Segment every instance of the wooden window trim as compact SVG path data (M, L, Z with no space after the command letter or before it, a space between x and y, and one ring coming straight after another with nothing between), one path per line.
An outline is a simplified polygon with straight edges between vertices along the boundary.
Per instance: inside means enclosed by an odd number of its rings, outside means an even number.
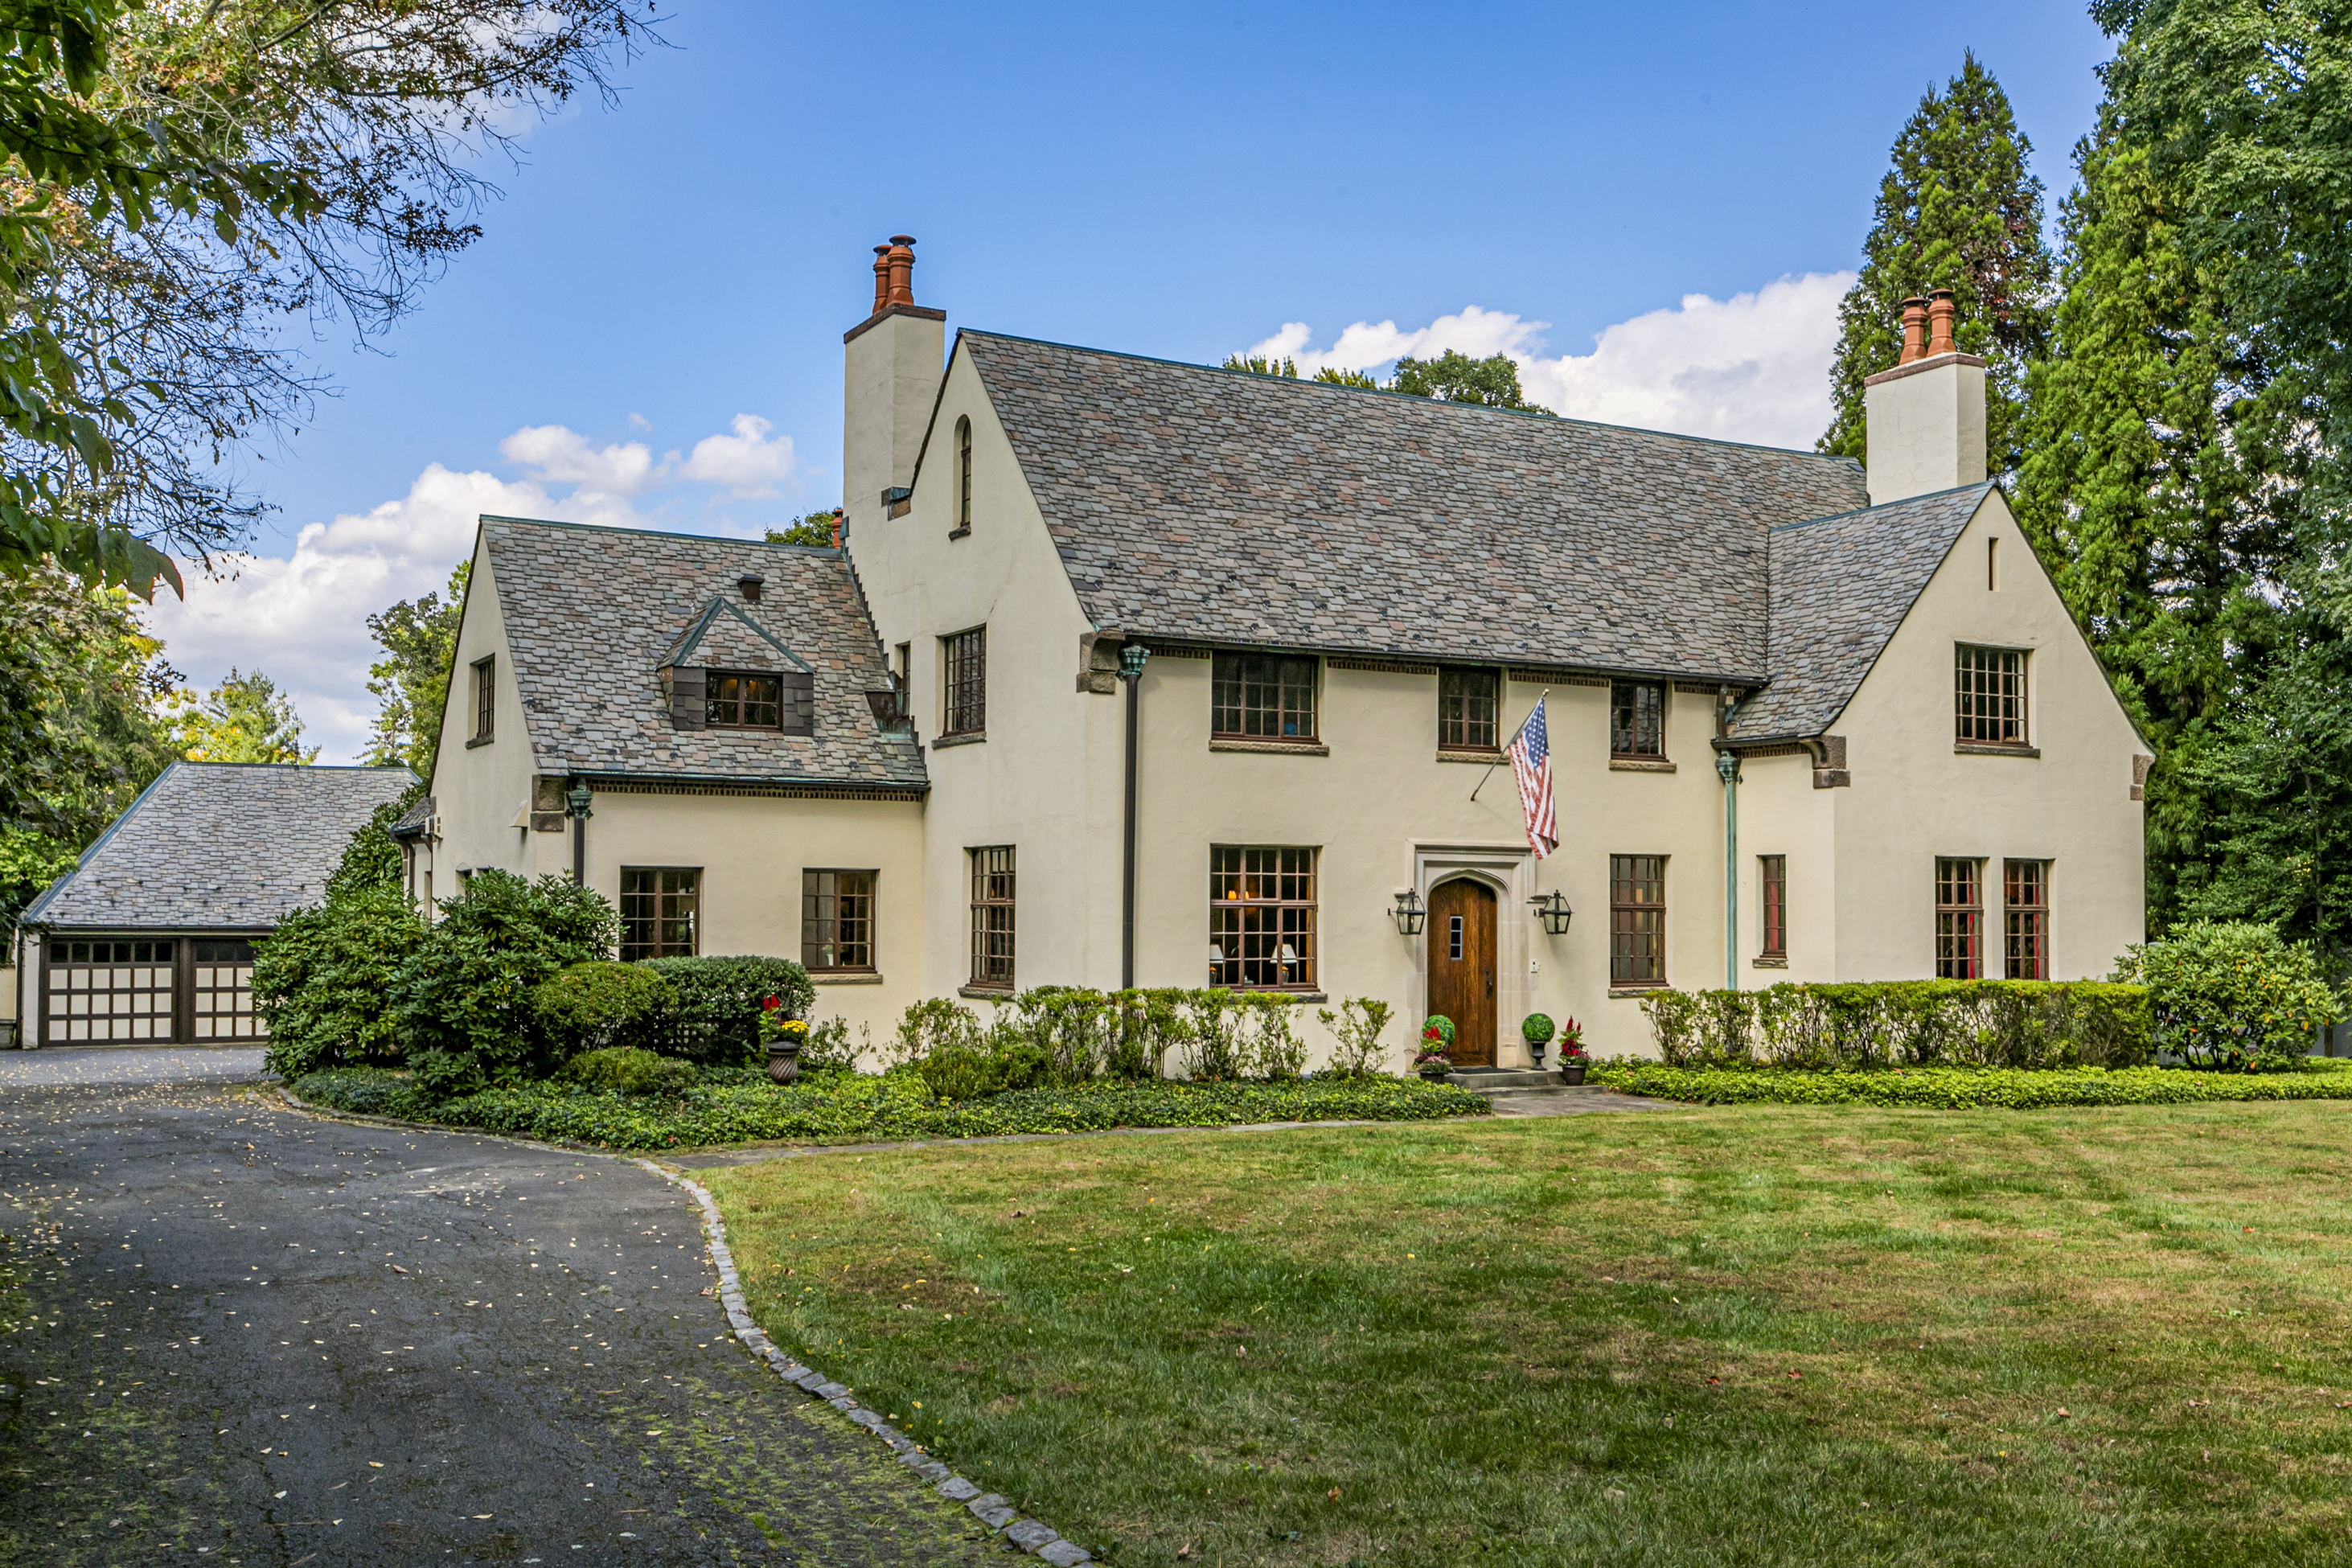
M2049 878L2051 862L2040 859L2008 859L2003 862L2003 935L2004 977L2011 979L2047 980L2051 977Z
M2031 650L1958 642L1954 648L1955 746L1970 751L2032 752L2030 692Z
M625 963L657 957L698 956L701 930L700 909L702 868L672 866L624 866L621 870L619 957ZM663 928L682 919L688 931L683 945L669 942ZM654 910L649 917L631 914L632 900L652 899ZM632 925L649 925L654 932L651 942L631 942ZM650 890L631 891L631 877L651 877L656 879ZM665 887L660 879L681 876L692 879L686 888ZM682 917L675 912L677 900L682 898L692 901Z
M711 668L705 675L705 728L774 733L783 732L783 710L786 695L783 679L776 672ZM772 710L775 717L772 722L721 720L716 717L723 702L731 702L720 695L725 682L732 680L745 683L764 682L771 693L763 705ZM754 702L748 695L730 700L739 713Z
M495 710L496 704L495 654L474 661L470 666L473 675L474 730L467 742L468 746L492 743L495 739Z
M802 965L811 975L847 975L877 973L878 869L861 868L804 868L803 873ZM822 934L813 939L813 928L820 931L829 927L836 957L863 946L865 962L824 963L816 961L815 953L825 945ZM842 912L842 900L854 897L864 900L864 910L856 918L863 929L863 942L854 942L841 934L846 918ZM829 896L813 880L824 877L864 879L863 889L854 893L845 889L838 880ZM834 900L830 916L816 912L815 900L829 897Z
M1608 724L1612 762L1654 763L1666 760L1665 738L1669 703L1669 682L1660 680L1612 679ZM1655 692L1655 750L1640 750L1641 732L1640 691ZM1621 749L1618 744L1621 730L1617 716L1630 693L1634 718L1624 730L1634 742L1634 749Z
M1313 657L1218 649L1212 656L1211 741L1222 742L1276 742L1302 749L1319 743L1321 661ZM1254 683L1243 667L1251 660L1274 666L1271 686L1276 695L1273 709L1251 708L1246 698L1254 684L1261 691L1270 684L1262 678ZM1291 679L1296 666L1305 666L1306 706L1302 709L1290 705L1289 695L1298 688ZM1272 713L1275 731L1253 732L1246 728L1251 712ZM1229 713L1243 727L1231 729L1221 727ZM1284 732L1283 725L1302 720L1296 732ZM1230 690L1234 700L1223 700Z
M1935 972L1937 979L1983 979L1983 860L1966 857L1937 857L1935 865Z
M1242 992L1311 994L1318 992L1319 847L1308 846L1218 846L1211 847L1209 890L1209 941L1226 955L1217 965L1212 987ZM1286 964L1277 956L1282 946L1290 945L1296 956ZM1274 894L1248 891L1253 883L1260 888L1271 881ZM1270 967L1275 978L1264 978Z
M1612 991L1666 987L1667 902L1665 897L1667 855L1612 855L1610 858L1610 985ZM1643 935L1651 938L1655 951L1646 957L1633 951ZM1653 889L1655 896L1643 899L1638 889ZM1646 966L1654 972L1646 973L1637 972Z
M972 435L970 416L961 416L955 428L956 472L955 488L956 521L949 537L955 538L966 537L971 531L972 520L971 479L972 472Z
M1786 857L1781 855L1759 856L1761 946L1757 956L1760 959L1785 961L1787 956Z
M984 735L986 726L987 669L986 628L984 625L941 637L942 705L940 739Z
M1502 752L1500 721L1504 683L1500 669L1490 667L1447 667L1440 668L1437 683L1438 752L1483 758L1499 756ZM1449 738L1449 726L1464 737L1480 731L1480 720L1470 710L1471 700L1465 700L1458 727L1455 714L1449 710L1448 682L1459 682L1478 678L1489 682L1483 741Z
M966 990L992 993L1011 993L1017 984L1017 851L1013 846L988 846L971 848L971 967ZM1002 924L995 923L992 911L1003 910ZM998 936L1002 937L1002 953L992 951ZM993 973L1001 958L1002 974ZM1001 889L992 879L1002 878Z

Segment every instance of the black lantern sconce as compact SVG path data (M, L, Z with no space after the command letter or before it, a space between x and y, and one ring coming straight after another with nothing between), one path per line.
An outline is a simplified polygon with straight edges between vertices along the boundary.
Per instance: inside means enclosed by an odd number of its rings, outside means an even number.
M1413 936L1421 934L1424 928L1427 910L1418 893L1410 889L1398 890L1391 913L1401 936Z
M1529 898L1528 903L1542 922L1547 933L1554 936L1565 934L1569 929L1573 911L1559 890Z

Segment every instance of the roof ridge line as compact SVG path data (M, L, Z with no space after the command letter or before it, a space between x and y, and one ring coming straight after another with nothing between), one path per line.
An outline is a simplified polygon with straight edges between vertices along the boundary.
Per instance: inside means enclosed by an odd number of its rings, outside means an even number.
M956 336L987 338L1205 373L1339 393L1370 394L1426 405L1524 418L1549 420L1559 425L1658 437L1665 439L1791 456L1830 463L1859 466L1854 459L1840 455L1715 437L1582 418L1553 413L1465 403L1374 387L1354 387L1302 377L1274 376L1183 361L972 328L960 328Z
M727 544L740 544L761 549L794 551L818 556L841 557L845 552L835 547L793 544L775 541L701 534L654 529L498 514L478 513L478 525L500 523Z

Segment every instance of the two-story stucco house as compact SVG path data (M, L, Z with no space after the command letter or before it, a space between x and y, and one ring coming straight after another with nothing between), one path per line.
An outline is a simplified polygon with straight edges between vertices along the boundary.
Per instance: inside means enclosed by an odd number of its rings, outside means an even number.
M1524 1064L1517 1025L1531 1010L1579 1017L1601 1052L1647 1047L1638 999L1651 988L1933 976L2094 977L2142 934L2142 742L1985 468L1983 364L1952 350L1948 298L1909 310L1903 359L1868 386L1870 464L961 331L912 300L909 240L877 260L873 313L847 334L842 547L809 549L485 518L430 807L411 824L415 890L446 895L475 867L576 873L620 905L625 956L689 951L799 955L820 983L819 1008L877 1026L924 995L1000 995L1039 984L1248 986L1449 1014L1464 1063ZM1560 846L1537 858L1501 748L1544 700Z

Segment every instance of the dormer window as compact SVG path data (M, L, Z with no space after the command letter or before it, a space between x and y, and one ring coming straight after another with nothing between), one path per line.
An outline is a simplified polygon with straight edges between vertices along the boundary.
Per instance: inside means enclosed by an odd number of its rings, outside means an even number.
M737 728L778 731L782 730L782 685L778 676L756 673L711 670L707 677L707 724L713 728Z

